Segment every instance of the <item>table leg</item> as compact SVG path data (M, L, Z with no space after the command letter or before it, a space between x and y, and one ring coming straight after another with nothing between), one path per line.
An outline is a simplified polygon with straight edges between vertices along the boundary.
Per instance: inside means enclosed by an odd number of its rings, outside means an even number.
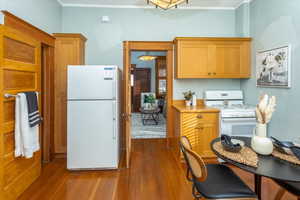
M259 200L261 200L261 196L262 182L262 177L259 175L255 174L255 192L257 195Z

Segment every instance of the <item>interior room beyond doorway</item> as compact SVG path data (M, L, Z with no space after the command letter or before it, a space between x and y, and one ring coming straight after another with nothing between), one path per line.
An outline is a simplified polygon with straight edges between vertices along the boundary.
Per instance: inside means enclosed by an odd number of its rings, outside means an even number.
M166 102L167 82L166 51L131 51L131 84L132 88L131 91L132 113L132 138L166 138Z

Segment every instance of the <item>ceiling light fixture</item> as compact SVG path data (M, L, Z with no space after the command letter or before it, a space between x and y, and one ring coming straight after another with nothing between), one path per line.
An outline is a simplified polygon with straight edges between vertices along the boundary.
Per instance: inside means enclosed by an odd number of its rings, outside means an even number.
M148 5L150 3L151 3L155 5L157 7L159 7L165 10L169 9L173 7L177 8L178 5L185 2L188 3L188 0L147 0Z
M151 61L156 59L157 57L156 56L146 55L141 55L143 56L139 56L139 60L146 61Z

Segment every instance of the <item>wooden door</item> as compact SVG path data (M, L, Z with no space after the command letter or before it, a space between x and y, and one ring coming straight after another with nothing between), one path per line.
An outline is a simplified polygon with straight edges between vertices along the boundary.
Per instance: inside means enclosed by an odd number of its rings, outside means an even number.
M134 83L132 95L132 111L135 112L139 112L140 107L141 103L141 93L146 92L150 92L151 90L151 69L147 68L135 68L132 72L132 73L134 77Z
M15 103L15 97L4 98L4 94L14 94L26 91L36 91L40 92L39 99L40 110L41 108L41 44L33 39L20 32L4 26L0 26L0 100L0 199L10 200L15 199L40 175L41 167L41 151L36 152L33 158L29 159L19 158L14 158L14 135Z
M123 130L123 134L125 149L125 154L126 166L128 169L130 165L131 147L131 95L128 94L131 94L131 76L130 67L131 69L130 63L131 59L129 43L127 40L125 43L124 41L123 54L124 58L123 75L123 107L122 118Z
M67 65L84 65L84 45L85 39L82 35L78 34L53 34L56 38L55 47L55 72L54 70L55 78L54 76L55 90L54 92L55 96L54 100L55 102L55 115L54 120L55 124L54 131L54 150L55 154L64 157L67 150Z

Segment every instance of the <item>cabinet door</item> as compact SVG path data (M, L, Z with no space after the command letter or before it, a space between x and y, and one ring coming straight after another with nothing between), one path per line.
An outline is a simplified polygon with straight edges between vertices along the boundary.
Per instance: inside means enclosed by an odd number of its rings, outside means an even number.
M182 41L184 42L179 42L177 46L177 78L206 78L209 74L210 76L211 71L213 55L213 46L206 42L195 42Z
M198 154L202 157L205 158L209 158L216 157L216 156L212 151L210 145L213 139L214 139L217 137L217 133L216 124L214 123L204 123L206 124L199 123L195 129L196 129L195 133L197 134L197 140L198 138L196 149L195 149Z
M241 62L241 58L240 49L241 45L238 43L222 43L216 45L216 72L215 72L217 76L225 76L223 77L230 76L235 76L240 74Z
M246 42L238 42L226 41L228 42L218 43L216 44L215 55L216 65L216 69L213 73L213 75L217 78L246 78L250 75L249 71L250 67L249 58L249 52L247 51L247 47Z
M218 114L212 113L198 114L200 113L190 113L186 114L183 114L182 127L182 135L186 136L190 141L192 145L194 151L195 151L204 158L211 158L216 157L214 153L211 150L210 145L211 141L217 137L218 133L218 126L217 124Z

